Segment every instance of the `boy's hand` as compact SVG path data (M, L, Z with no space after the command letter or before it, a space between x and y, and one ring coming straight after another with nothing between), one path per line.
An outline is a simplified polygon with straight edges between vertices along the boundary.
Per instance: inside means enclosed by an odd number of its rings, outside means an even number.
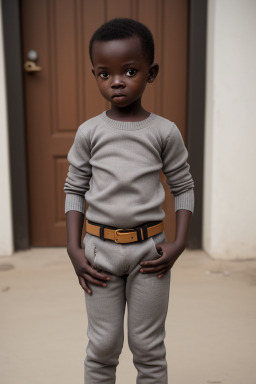
M185 249L192 212L184 209L181 209L176 211L176 236L174 242L156 244L156 248L160 255L158 259L150 261L145 261L140 263L141 267L140 272L143 273L157 273L158 278L160 278L169 270L170 270L175 262Z
M84 249L79 248L74 250L68 250L68 253L76 273L78 277L79 283L86 293L91 294L92 292L88 285L88 283L100 286L105 287L107 286L106 281L110 281L110 277L94 269L89 263L84 254Z
M160 258L150 261L145 261L140 263L141 267L140 272L143 273L157 273L158 278L160 278L169 270L170 270L175 262L184 250L186 246L178 243L178 242L168 242L166 243L161 243L156 245L156 248L159 253Z

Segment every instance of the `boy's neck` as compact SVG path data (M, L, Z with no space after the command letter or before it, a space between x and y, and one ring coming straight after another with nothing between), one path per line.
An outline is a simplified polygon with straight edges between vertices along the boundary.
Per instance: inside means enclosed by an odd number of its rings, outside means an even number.
M150 114L151 113L147 111L142 107L141 103L137 104L130 105L126 107L120 108L117 107L112 105L110 109L110 110L107 111L107 116L112 119L115 120L121 121L136 122L144 120L148 118Z

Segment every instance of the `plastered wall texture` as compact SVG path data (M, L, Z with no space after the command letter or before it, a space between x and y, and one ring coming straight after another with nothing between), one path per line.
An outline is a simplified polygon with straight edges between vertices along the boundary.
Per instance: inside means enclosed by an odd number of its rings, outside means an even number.
M13 254L13 237L12 224L11 201L10 176L9 155L8 132L6 101L5 73L4 68L3 43L2 20L1 0L0 2L0 85L1 83L0 90L0 173L1 177L0 196L0 256L7 256Z
M203 247L212 257L224 259L247 259L256 258L256 201L255 197L256 183L255 171L256 149L256 78L255 74L256 62L255 40L256 30L255 18L256 14L256 2L252 0L246 0L242 2L238 0L209 0L208 6L207 57L206 124L205 156L204 220Z

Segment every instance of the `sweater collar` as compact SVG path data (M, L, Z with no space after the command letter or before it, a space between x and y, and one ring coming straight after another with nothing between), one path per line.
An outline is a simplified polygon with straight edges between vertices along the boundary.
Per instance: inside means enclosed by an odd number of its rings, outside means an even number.
M117 129L126 130L137 130L142 129L149 126L155 118L156 115L154 113L150 113L149 117L141 121L136 122L120 121L112 119L107 116L107 111L105 111L100 115L102 119L107 125Z

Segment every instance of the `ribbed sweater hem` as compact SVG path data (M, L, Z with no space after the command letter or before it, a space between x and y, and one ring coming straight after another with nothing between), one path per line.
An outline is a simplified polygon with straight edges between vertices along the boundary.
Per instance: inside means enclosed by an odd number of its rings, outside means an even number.
M69 193L66 194L65 205L65 214L69 211L71 210L78 211L84 214L85 212L85 199L83 196L75 194Z
M191 211L193 214L194 208L194 189L192 188L185 192L176 196L175 197L175 212L178 210L182 209Z

